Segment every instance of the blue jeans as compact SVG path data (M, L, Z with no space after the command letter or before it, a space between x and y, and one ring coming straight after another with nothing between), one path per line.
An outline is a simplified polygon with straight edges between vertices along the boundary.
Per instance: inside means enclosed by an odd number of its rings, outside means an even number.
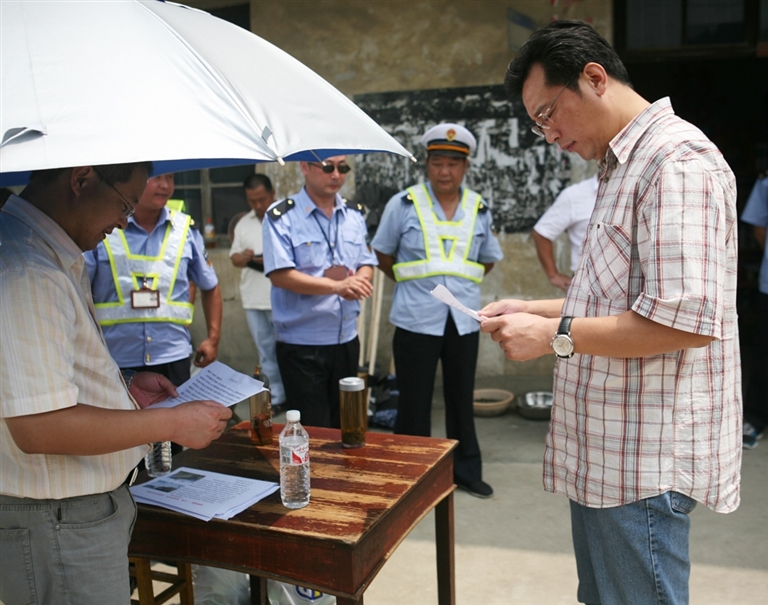
M269 380L270 386L271 398L273 405L282 405L286 400L284 388L277 361L275 337L271 310L245 309L247 323L259 353L259 357L262 370Z
M0 600L7 605L128 605L130 601L128 562L128 546L136 515L136 506L127 488L124 484L111 492L56 500L38 500L0 495Z
M684 605L688 603L690 567L688 544L690 524L689 514L697 504L694 500L676 492L667 492L658 496L621 506L601 509L586 507L570 501L572 532L579 582L577 597L579 602L591 605Z

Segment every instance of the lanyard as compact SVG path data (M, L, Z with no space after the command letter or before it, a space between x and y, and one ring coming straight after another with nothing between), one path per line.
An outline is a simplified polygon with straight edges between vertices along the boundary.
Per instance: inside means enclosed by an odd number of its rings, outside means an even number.
M335 238L335 244L331 243L329 236L325 231L316 214L313 211L312 216L320 229L332 255L332 263L335 265L341 265L342 261L338 252L339 215L341 211L339 210L334 210L336 227ZM330 218L329 221L329 234L331 230Z

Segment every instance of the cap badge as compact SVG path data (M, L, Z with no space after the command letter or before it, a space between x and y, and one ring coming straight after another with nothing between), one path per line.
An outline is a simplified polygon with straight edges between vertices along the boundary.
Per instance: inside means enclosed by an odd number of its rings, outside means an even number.
M446 134L446 137L448 141L452 141L455 139L456 135L456 131L453 129L449 129Z

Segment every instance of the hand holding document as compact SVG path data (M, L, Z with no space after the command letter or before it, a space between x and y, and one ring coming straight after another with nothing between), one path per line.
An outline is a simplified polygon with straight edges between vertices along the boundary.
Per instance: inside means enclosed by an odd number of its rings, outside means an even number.
M182 467L169 474L138 485L132 486L130 490L136 502L155 505L207 521L213 518L229 519L279 489L278 483L227 475L196 469Z
M253 395L265 390L262 382L244 374L238 372L220 362L216 361L203 369L182 385L177 388L178 396L174 398L169 398L150 407L155 408L170 408L186 402L198 400L211 400L227 406L231 406L244 400Z
M458 301L452 293L444 286L441 284L431 291L431 295L433 296L442 302L462 312L480 322L482 322L482 318L477 313L477 312L468 308Z

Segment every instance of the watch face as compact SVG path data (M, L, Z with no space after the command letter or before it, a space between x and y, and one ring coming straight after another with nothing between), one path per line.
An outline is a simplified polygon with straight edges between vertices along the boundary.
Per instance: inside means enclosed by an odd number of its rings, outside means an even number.
M552 347L557 356L565 358L571 357L573 353L574 345L569 336L565 335L557 335L552 342Z

